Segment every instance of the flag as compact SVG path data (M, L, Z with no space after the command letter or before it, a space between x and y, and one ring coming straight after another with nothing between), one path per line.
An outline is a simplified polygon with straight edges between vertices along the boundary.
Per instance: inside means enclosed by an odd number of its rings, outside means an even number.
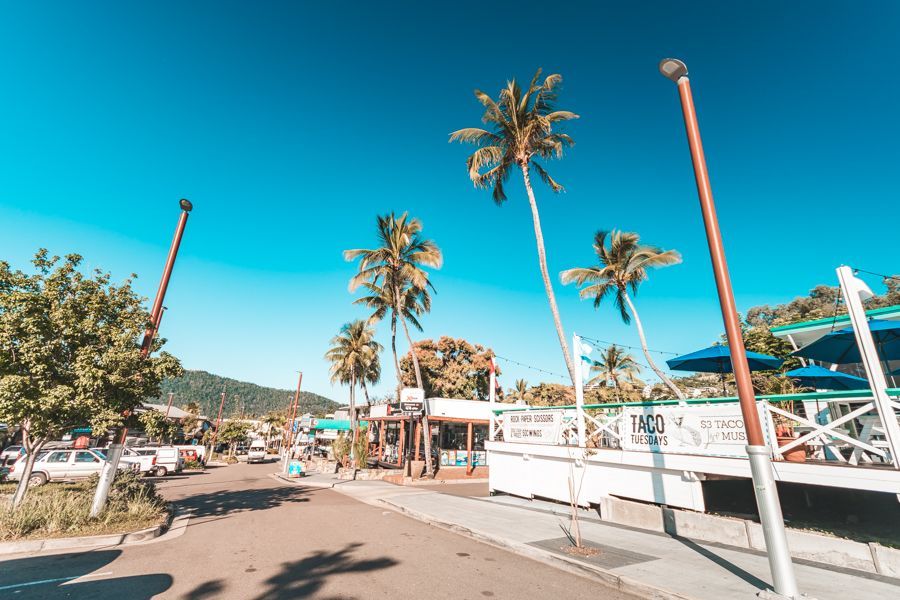
M500 383L496 373L496 368L497 370L496 364L495 357L491 355L490 359L489 374L494 376L495 386L496 389L501 389Z

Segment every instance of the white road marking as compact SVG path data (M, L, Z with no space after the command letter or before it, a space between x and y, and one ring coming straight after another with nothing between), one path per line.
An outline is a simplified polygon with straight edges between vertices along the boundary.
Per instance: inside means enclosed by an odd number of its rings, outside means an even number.
M83 575L68 577L49 579L39 580L28 582L4 586L0 586L0 591L45 584L51 583L62 582L70 583L74 580L90 577L97 577L111 575L113 572L103 572L101 573L94 573Z

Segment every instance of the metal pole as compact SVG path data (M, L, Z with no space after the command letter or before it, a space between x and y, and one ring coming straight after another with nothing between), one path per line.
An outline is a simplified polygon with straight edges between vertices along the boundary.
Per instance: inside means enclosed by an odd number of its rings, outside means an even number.
M149 355L154 337L159 328L163 310L162 306L188 216L192 208L191 202L185 199L181 199L179 205L182 210L169 252L161 281L151 311L151 323L145 333L141 348L141 353L144 358ZM93 501L90 516L94 517L99 516L105 506L111 484L118 467L127 434L127 428L123 426L116 428L113 442L110 446Z
M489 441L495 441L496 415L494 411L496 407L496 385L495 362L494 356L491 356L490 360L489 383L489 406L490 410L489 425Z
M168 397L168 402L166 411L165 415L166 419L168 419L170 412L171 407L173 402L174 394L173 392L169 392Z
M300 371L297 386L292 404L291 409L287 442L287 452L284 459L283 470L284 474L288 472L288 466L293 454L292 444L293 446L295 420L299 402L300 393L302 382L302 371Z
M573 355L575 375L575 386L576 406L578 446L586 446L586 426L584 409L583 378L583 362L581 356L582 350L581 339L577 334L573 334Z
M223 387L223 391L220 395L220 405L216 422L216 424L211 441L210 458L215 451L217 436L220 427L222 414L227 392L227 383Z
M665 59L659 65L660 73L676 83L679 91L701 209L724 323L728 340L733 370L748 442L747 449L750 460L751 473L776 594L789 598L800 598L786 536L782 514L770 458L771 451L765 443L752 383L716 212L687 70L683 62L673 59Z

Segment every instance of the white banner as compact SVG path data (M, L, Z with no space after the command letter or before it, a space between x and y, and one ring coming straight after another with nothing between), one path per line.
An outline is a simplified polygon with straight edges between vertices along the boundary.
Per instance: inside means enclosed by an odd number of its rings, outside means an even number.
M516 442L557 445L559 442L563 417L562 411L555 410L506 411L503 416L503 439L507 442Z
M692 406L664 406L626 407L624 411L622 446L625 450L747 458L745 447L747 443L743 418L739 403L724 404ZM761 423L766 421L761 416Z

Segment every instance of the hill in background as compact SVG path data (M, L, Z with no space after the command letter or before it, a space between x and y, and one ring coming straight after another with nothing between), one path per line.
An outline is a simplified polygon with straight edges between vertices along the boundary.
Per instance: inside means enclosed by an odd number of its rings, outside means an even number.
M174 392L173 405L181 407L190 402L197 402L201 408L201 413L212 419L216 418L223 386L227 387L226 401L222 412L223 417L239 415L243 409L245 416L261 416L274 411L287 411L295 391L261 386L197 370L187 370L181 378L164 380L161 385L161 394L157 402L167 404L169 392ZM298 414L309 412L320 416L332 412L340 405L332 400L311 392L301 391Z

